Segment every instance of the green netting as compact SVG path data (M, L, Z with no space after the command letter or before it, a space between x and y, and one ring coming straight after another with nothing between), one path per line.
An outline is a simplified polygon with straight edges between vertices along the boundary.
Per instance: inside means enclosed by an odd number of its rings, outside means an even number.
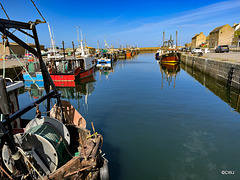
M35 72L35 64L36 63L32 62L28 65L28 72L31 73Z
M75 157L80 155L79 151L78 153L77 151L74 155Z
M67 150L67 146L64 142L62 138L59 134L54 127L49 124L45 124L41 125L35 126L28 130L27 133L36 134L44 138L50 142L54 147L57 153L58 157L58 167L62 166L64 164L69 161L72 157L71 156L68 152Z

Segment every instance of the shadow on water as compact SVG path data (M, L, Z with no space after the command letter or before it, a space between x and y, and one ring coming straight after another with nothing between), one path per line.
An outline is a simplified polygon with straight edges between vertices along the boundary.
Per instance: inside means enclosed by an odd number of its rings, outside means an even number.
M111 142L108 142L108 139L111 139L111 134L105 133L104 129L108 127L106 126L111 126L107 123L109 122L108 115L110 113L105 112L104 114L97 114L93 116L96 116L92 118L93 120L94 126L97 132L101 134L103 137L103 143L102 152L107 154L103 157L106 157L107 158L109 162L108 163L110 178L110 179L119 180L120 178L120 167L121 167L119 162L120 162L119 156L120 152L120 149L113 146ZM88 128L91 129L91 127Z
M117 148L113 146L109 143L105 141L104 140L104 144L102 149L103 153L105 152L109 152L106 155L107 160L108 158L109 164L108 162L109 167L110 179L112 179L119 180L120 178L120 164L119 157L120 149ZM102 130L101 133L102 134L105 139L106 137L106 135Z
M5 69L5 73L7 78L10 78L14 81L23 80L23 77L21 71L22 73L22 67L17 66L19 67L7 68ZM3 69L0 69L0 75L4 74L3 73Z
M187 66L183 64L181 64L181 68L194 78L196 80L203 85L213 93L220 98L225 102L232 108L237 112L240 113L240 90L237 89L229 86L225 83L216 79L197 70L193 68Z

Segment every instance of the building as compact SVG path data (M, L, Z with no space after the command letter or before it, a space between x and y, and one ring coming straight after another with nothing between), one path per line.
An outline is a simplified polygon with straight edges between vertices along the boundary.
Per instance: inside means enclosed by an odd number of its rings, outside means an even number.
M202 44L206 42L206 36L202 33L204 32L200 32L200 34L196 34L192 39L191 46L192 49L198 47Z
M232 41L232 45L235 47L240 47L240 23L236 23L233 25L234 31L234 36Z
M8 55L16 54L17 56L21 56L25 55L26 51L25 49L16 43L9 43L9 47L6 47L5 50L5 54ZM0 42L0 55L1 57L4 53L4 46L2 42ZM28 46L29 44L32 48L36 48L35 44L30 44L29 42ZM40 45L40 49L43 50L44 50L44 45Z
M211 48L215 48L220 45L229 45L229 47L232 43L232 41L234 34L234 28L232 28L229 24L225 24L227 25L220 26L216 28L212 31L210 32L209 37L209 47Z
M234 31L236 31L240 29L240 23L234 23L233 25Z

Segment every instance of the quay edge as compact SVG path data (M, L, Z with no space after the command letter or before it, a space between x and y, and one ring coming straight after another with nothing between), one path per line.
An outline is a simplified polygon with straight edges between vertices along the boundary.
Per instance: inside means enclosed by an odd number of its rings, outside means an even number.
M223 82L230 86L231 86L237 89L240 89L240 64L235 62L217 60L217 59L210 58L206 58L194 56L187 55L182 53L181 58L181 63L198 70L203 73Z
M159 48L160 47L139 47L140 53L156 53Z

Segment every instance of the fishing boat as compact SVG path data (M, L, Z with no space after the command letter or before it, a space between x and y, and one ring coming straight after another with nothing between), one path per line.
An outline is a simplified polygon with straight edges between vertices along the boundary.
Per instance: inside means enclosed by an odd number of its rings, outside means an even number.
M169 64L175 64L180 63L180 60L181 54L179 53L175 50L168 50L163 54L161 55L160 60L161 63L164 64L168 63Z
M158 49L155 55L155 59L158 61L160 61L162 56L164 53L164 52L160 47L159 51Z
M135 52L131 47L126 45L127 49L126 47L126 58L129 59L135 56Z
M128 51L127 50L126 57L127 58L131 58L132 57L132 53Z
M97 60L97 65L96 66L98 69L103 68L105 68L110 69L112 66L112 60L110 59L105 58L101 58Z
M86 121L69 102L60 100L60 94L57 90L42 58L40 48L39 41L37 36L36 25L45 21L36 20L35 22L24 23L10 20L0 19L0 32L20 45L36 56L39 60L40 68L43 76L45 93L42 97L30 103L21 109L17 108L13 111L10 101L14 100L9 98L11 93L15 97L16 107L18 106L17 94L17 90L21 84L10 82L6 87L6 79L0 78L0 106L1 118L0 125L1 151L1 160L2 179L68 179L109 179L108 174L107 160L101 154L101 149L103 141L103 137L97 133L92 122L92 132L86 128ZM10 31L11 27L21 32L26 34L24 30L30 30L32 34L26 33L35 40L36 50L25 43ZM22 116L34 108L36 108L36 115L28 120L23 120ZM46 112L48 116L42 116L39 105L47 99ZM50 109L50 100L55 100L56 104Z
M159 49L155 55L156 60L162 63L163 64L169 63L171 64L175 64L180 63L181 52L180 54L177 49L174 48L177 47L177 30L176 32L176 45L173 45L174 41L172 38L172 36L170 36L170 40L165 41L165 32L163 32L163 46Z
M94 52L95 50L95 48L91 48L87 46L87 42L85 37L85 45L83 45L83 41L82 32L81 30L81 40L79 40L79 34L76 35L78 35L77 38L79 45L80 46L76 49L76 53L75 53L77 58L84 59L84 63L86 64L86 69L90 69L96 65ZM78 26L77 28L77 33L78 31ZM93 50L92 52L89 50Z
M25 65L24 67L22 64L23 69L22 73L24 81L26 87L31 87L32 84L34 84L38 87L42 87L44 86L42 73L40 69L40 65L37 61L36 57L34 55L30 62L27 58Z
M57 87L70 87L74 85L76 80L79 80L93 75L95 63L95 59L94 55L90 54L88 49L84 48L81 39L80 50L81 51L76 51L77 53L73 56L75 57L69 57L65 58L64 56L62 57L56 57L56 55L48 60L48 70L50 74L53 81ZM49 29L53 50L55 45L55 44L51 34L50 26ZM78 41L79 43L79 39L78 37Z
M78 57L80 58L70 58L63 60L59 59L55 60L51 60L49 64L48 65L48 70L52 79L56 86L73 86L74 83L75 85L75 81L92 76L94 72L95 63L93 58L84 58Z
M112 66L112 62L113 64L112 60L112 56L109 52L108 49L101 49L100 52L100 56L98 57L96 66L98 69L105 68L110 69Z
M117 59L126 59L126 51L122 49L121 48L118 52Z

